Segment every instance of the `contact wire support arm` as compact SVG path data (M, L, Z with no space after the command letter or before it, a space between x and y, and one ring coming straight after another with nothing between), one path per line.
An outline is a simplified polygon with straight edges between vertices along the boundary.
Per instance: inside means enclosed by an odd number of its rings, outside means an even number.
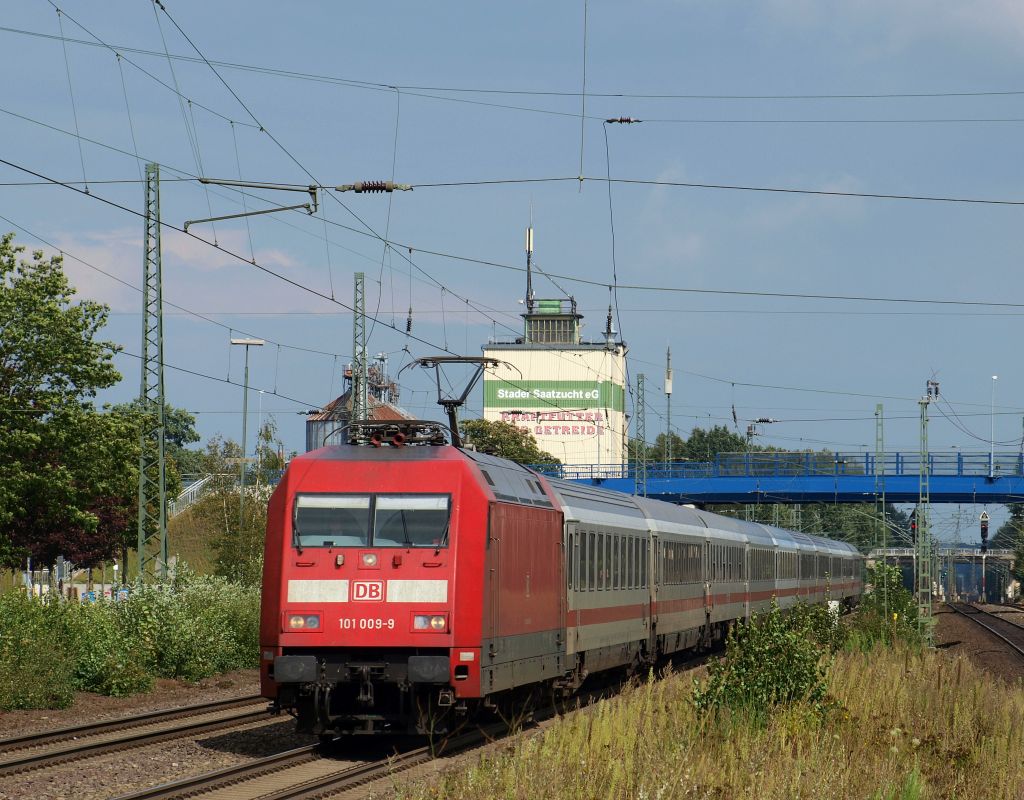
M318 187L314 185L303 186L257 182L252 182L224 179L215 179L200 177L199 182L206 185L216 185L235 188L247 188L308 193L310 202L266 209L185 221L182 228L186 233L191 225L202 223L209 223L293 210L304 210L310 215L315 214L318 209Z

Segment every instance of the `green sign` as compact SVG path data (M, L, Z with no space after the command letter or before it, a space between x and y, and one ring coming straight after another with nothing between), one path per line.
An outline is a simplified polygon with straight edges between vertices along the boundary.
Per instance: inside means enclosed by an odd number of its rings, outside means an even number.
M544 409L548 410L603 409L623 411L625 406L625 388L610 381L547 381L543 380L525 381L484 379L484 409Z

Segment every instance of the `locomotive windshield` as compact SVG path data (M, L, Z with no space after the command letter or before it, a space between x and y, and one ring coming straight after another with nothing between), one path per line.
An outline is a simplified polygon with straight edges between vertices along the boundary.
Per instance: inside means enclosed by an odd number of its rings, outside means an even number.
M315 547L447 547L451 498L447 495L418 494L340 495L319 494L313 495L305 494L297 496L294 511L294 545L299 548Z

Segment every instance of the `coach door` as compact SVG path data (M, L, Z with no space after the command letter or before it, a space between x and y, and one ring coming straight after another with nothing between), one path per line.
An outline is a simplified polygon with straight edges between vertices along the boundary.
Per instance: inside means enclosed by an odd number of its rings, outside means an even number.
M715 596L714 598L715 560L714 546L709 540L705 540L703 551L703 563L705 603L705 608L706 622L710 622L715 603Z
M645 552L649 577L648 583L649 589L650 618L651 622L650 629L651 641L653 645L658 619L658 603L661 578L659 567L661 562L660 551L661 546L659 538L655 533L650 536L649 552Z

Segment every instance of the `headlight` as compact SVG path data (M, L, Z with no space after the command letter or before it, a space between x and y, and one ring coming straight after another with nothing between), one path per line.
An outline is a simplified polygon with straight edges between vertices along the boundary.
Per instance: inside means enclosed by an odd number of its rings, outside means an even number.
M361 563L363 567L372 568L378 566L378 558L376 553L367 552L361 554Z
M442 614L438 615L418 614L413 616L413 629L419 631L445 632L447 628L447 616Z
M321 626L321 618L319 614L288 614L286 617L285 626L287 630L295 631L312 630L318 630Z

